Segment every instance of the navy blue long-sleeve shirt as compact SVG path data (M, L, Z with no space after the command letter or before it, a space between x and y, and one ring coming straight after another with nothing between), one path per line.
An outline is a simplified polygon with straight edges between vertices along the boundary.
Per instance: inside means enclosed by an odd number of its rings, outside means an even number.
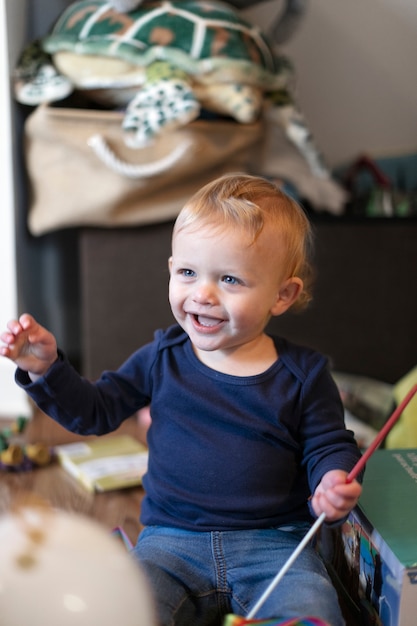
M81 434L103 434L114 430L141 407L151 404L152 424L148 434L149 466L143 481L146 493L142 506L141 520L144 525L159 524L194 530L218 530L273 527L299 520L311 520L308 498L326 472L333 469L351 470L361 456L352 433L345 429L343 409L338 391L328 370L327 360L317 352L291 343L281 338L273 338L280 358L268 369L259 375L240 377L213 371L198 360L187 336L178 325L165 331L158 331L153 342L136 351L116 372L105 372L94 384L80 377L62 355L42 379L32 383L26 373L18 369L15 378L41 409L69 430Z

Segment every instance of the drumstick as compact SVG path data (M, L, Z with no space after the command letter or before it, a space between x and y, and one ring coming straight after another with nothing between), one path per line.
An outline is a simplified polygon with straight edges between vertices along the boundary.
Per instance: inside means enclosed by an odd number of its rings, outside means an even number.
M417 384L415 384L392 414L384 426L348 475L346 479L346 483L351 483L363 468L369 458L376 450L397 421L403 411L417 391ZM293 552L265 591L247 615L247 619L252 619L267 599L304 548L320 527L326 518L325 513L322 513L318 518Z
M246 619L252 619L267 599L304 548L322 524L325 518L325 513L323 512L317 519L313 525L303 538L296 548L265 591L257 602L248 614Z
M411 389L392 414L378 434L348 475L346 479L346 483L351 483L363 469L370 456L372 455L382 442L398 419L403 411L417 391L417 383Z

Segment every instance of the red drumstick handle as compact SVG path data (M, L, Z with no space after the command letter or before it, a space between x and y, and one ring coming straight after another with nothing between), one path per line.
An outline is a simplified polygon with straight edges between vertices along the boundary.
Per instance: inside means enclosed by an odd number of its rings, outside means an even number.
M417 384L415 384L394 411L391 416L377 435L374 440L364 453L360 460L356 464L346 478L346 483L351 483L357 476L361 472L369 458L379 446L397 421L403 411L417 391Z

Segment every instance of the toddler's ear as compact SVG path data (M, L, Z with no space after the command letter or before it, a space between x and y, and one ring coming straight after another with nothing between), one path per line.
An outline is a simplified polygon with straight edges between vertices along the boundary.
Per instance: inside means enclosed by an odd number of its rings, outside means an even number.
M288 310L297 299L303 290L303 281L297 277L291 277L282 283L277 294L276 300L271 310L271 315L278 316Z
M172 265L172 257L173 256L169 257L168 262L168 268L171 275Z

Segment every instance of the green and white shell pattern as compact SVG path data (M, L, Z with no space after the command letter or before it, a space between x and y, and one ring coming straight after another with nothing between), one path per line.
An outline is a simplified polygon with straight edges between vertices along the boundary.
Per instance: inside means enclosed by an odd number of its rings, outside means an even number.
M159 2L147 2L129 13L117 13L108 2L82 0L72 3L63 13L48 36L43 39L43 49L51 54L63 51L73 52L79 55L91 55L121 59L135 66L147 67L156 61L167 61L199 82L207 83L230 82L251 84L272 91L283 87L288 77L288 61L282 57L277 58L259 28L242 19L236 10L224 3L214 0L174 0Z

